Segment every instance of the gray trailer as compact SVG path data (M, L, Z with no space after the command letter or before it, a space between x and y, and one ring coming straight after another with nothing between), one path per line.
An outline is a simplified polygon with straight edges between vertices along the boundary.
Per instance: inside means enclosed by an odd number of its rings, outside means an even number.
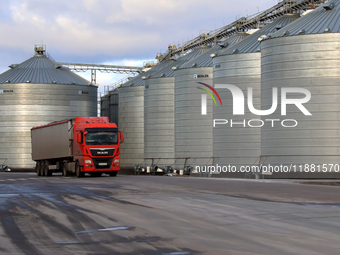
M62 163L72 161L73 153L73 133L74 119L69 119L71 120L66 120L49 124L38 128L34 128L31 130L32 150L32 159L37 162L36 168L38 175L44 175L48 176L52 175L52 171L62 171L63 169ZM73 167L71 165L68 169L72 171Z

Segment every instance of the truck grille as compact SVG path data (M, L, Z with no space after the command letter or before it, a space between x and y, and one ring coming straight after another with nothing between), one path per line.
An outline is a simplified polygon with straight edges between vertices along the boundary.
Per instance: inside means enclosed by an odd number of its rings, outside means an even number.
M93 148L91 149L90 149L92 156L111 156L113 155L115 150L114 148L106 149L101 149Z
M111 167L113 158L109 158L99 159L92 158L95 168L96 169L110 169Z

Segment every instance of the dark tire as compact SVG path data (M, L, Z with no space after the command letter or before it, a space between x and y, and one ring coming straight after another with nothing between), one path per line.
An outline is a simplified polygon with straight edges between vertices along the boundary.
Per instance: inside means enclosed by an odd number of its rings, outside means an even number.
M62 172L64 177L67 177L69 175L67 167L67 162L64 162L63 164L63 168Z
M118 171L111 171L113 172L109 172L110 177L116 177L118 173Z
M35 171L36 169L37 176L41 176L41 174L40 169L41 165L39 161L37 163L36 161L36 166Z
M99 177L103 174L100 172L92 172L94 173L90 173L91 177Z
M43 165L44 176L48 176L48 163L46 162L44 162Z
M40 176L45 176L45 170L44 172L45 164L42 160L40 163Z
M85 176L84 175L84 174L85 173L81 172L81 168L78 161L77 163L76 161L75 170L77 179L78 178Z

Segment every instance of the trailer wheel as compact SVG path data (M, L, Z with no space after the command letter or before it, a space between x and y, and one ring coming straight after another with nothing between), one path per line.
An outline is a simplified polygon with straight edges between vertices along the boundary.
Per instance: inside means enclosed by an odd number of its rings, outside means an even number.
M79 162L76 162L75 168L76 176L77 177L79 178L84 176L84 174L85 173L81 172L81 168L79 164Z
M46 161L45 167L46 165L46 170L44 171L48 171L44 174L47 176L52 176L53 172L53 170L49 170L49 163Z
M110 177L116 177L118 172L119 171L111 171L113 172L109 172Z
M42 162L41 160L39 169L40 171L40 176L44 176L44 165L45 165L43 161Z
M48 176L49 175L48 171L49 172L48 166L48 162L46 160L43 164L44 174L44 176Z
M68 171L67 164L69 163L65 162L63 164L63 176L66 177L68 176Z
M41 175L40 170L40 162L38 161L37 160L35 169L38 177L39 176Z

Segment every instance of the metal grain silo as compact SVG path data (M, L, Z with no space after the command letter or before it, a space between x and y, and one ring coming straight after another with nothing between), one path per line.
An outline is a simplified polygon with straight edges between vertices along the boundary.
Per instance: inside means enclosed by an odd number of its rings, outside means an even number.
M175 102L174 98L175 82L174 71L188 61L200 55L211 48L207 46L202 46L181 57L170 59L167 66L154 73L147 79L145 79L145 96L144 100L145 118L144 128L145 136L145 142L144 153L145 163L149 165L153 164L164 169L165 166L173 166L175 162L175 130L174 110Z
M110 113L110 106L109 108L110 102L110 98L109 94L102 96L100 100L100 116L107 117L109 117Z
M68 69L60 66L56 66L56 62L47 57L44 46L35 46L35 56L18 65L11 65L9 70L0 75L0 166L3 162L11 168L31 168L36 164L31 159L31 138L30 129L33 127L64 119L73 118L79 116L97 116L97 87L89 85L88 81L75 74Z
M212 113L213 103L210 99L207 104L207 115L201 115L201 97L202 91L196 87L205 87L199 83L204 83L213 86L213 62L210 55L215 53L222 48L227 48L241 41L249 35L246 33L236 33L221 43L213 47L204 53L184 63L180 68L175 70L175 147L176 167L182 169L186 165L194 167L197 166L213 165L213 134L212 121L213 117Z
M244 177L244 173L239 172L241 165L248 166L258 164L261 151L261 128L248 127L248 121L252 119L258 119L260 117L249 112L246 106L244 115L233 115L233 99L229 90L225 89L216 89L222 99L223 106L218 106L214 108L213 119L220 119L227 120L228 124L218 125L213 129L213 154L216 159L215 163L221 166L234 166L237 172L223 173L222 176L239 177ZM260 109L261 105L260 99L261 79L261 63L260 42L258 39L262 36L275 32L298 18L298 14L288 14L267 25L263 28L249 36L239 43L218 52L213 59L214 66L213 77L214 87L217 84L231 84L236 86L242 90L245 96L247 93L247 87L253 88L253 102L255 109Z
M109 94L110 99L109 104L109 118L110 122L115 123L116 123L119 129L118 113L119 115L119 94L117 89L110 91Z
M261 43L262 53L262 109L270 109L272 102L272 88L277 87L279 91L284 87L289 89L297 87L309 90L311 94L311 100L303 105L312 115L306 115L294 105L287 105L287 115L281 116L281 98L279 93L278 105L277 110L271 115L270 119L292 119L298 122L296 127L286 128L278 121L274 127L267 124L262 129L261 157L265 164L291 166L297 172L289 173L273 173L272 178L290 178L294 177L315 178L325 178L334 177L339 178L339 167L340 158L339 153L340 135L339 131L340 123L340 105L339 101L340 95L340 48L339 44L340 38L340 22L339 18L340 8L340 1L329 1L329 2L309 13L277 32ZM304 98L303 94L289 93L287 98ZM332 164L334 164L332 173L329 173ZM296 122L286 122L288 126ZM311 163L315 165L313 169Z
M123 132L125 140L121 147L121 169L133 169L134 165L141 165L144 161L144 78L169 64L169 61L164 61L154 66L149 70L138 75L120 86L119 90L119 111L118 116L119 130Z
M117 89L115 89L110 91L106 94L107 95L102 96L100 102L101 108L100 115L103 116L108 117L110 122L110 123L114 123L118 125L118 116L119 98L119 94Z

